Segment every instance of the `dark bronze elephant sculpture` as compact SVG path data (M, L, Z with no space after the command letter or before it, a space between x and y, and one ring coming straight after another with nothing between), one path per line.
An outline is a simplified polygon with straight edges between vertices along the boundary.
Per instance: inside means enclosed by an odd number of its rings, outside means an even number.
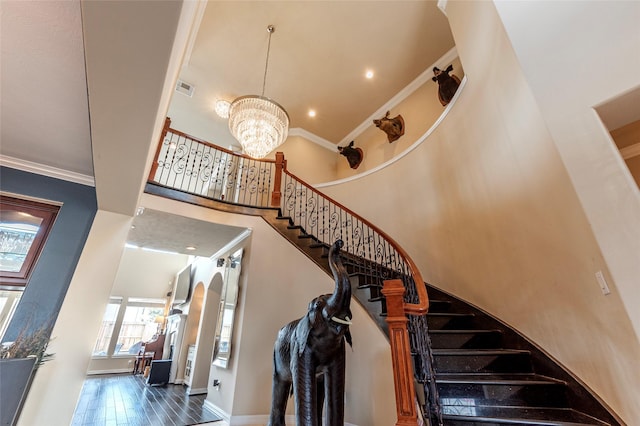
M332 245L329 254L329 264L335 280L335 288L333 293L319 296L311 301L305 316L286 325L279 331L274 348L274 364L272 394L272 403L269 426L285 426L285 414L288 398L292 393L294 397L296 426L321 426L325 396L327 401L326 426L344 426L345 352L345 341L351 345L350 325L352 316L350 309L351 295L351 287L347 272L340 259L340 251L343 243L340 239Z

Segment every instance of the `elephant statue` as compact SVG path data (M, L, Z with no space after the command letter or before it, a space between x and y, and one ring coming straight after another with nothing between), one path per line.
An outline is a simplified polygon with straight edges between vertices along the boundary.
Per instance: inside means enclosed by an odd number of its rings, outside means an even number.
M344 426L345 354L345 342L352 344L349 328L352 316L350 309L351 295L351 286L349 278L340 258L340 250L343 245L342 240L337 240L330 248L328 260L335 282L334 293L318 296L309 303L307 314L303 317L293 321L280 329L274 347L274 361L271 411L268 426L284 426L286 406L290 395L294 396L296 426L321 426L325 396L327 401L326 426Z

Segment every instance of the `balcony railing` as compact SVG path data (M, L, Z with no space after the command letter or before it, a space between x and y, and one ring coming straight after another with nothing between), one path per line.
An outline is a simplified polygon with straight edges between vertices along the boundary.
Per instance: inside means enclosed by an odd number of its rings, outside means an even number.
M339 203L326 196L288 171L283 153L278 153L275 160L256 160L200 140L170 128L170 120L167 119L150 174L149 182L214 200L243 206L263 208L276 208L319 242L330 246L337 238L345 242L343 250L376 280L370 285L379 287L385 298L394 372L398 425L417 425L416 394L413 379L421 385L427 398L424 408L430 418L442 425L442 421L434 379L433 363L427 329L426 314L429 303L423 279L413 260L394 240L377 227Z

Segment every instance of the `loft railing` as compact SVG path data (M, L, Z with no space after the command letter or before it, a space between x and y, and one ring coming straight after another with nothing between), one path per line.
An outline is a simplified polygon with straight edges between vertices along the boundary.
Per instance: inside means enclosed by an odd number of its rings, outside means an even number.
M275 160L257 160L211 144L170 128L170 120L167 119L151 170L149 180L158 184L185 192L216 200L244 206L259 207L271 207L276 167Z
M170 128L170 120L167 118L149 177L149 182L210 199L243 206L280 209L281 215L289 218L319 242L328 245L340 237L344 242L343 251L375 280L370 285L379 287L386 298L387 318L394 370L394 379L398 420L397 425L417 425L418 418L414 380L420 385L426 396L422 410L428 415L424 419L442 425L442 417L434 379L433 360L427 329L426 313L429 305L426 287L419 271L412 259L394 240L377 227L339 203L329 198L289 172L283 154L278 152L275 160L257 160L211 144Z

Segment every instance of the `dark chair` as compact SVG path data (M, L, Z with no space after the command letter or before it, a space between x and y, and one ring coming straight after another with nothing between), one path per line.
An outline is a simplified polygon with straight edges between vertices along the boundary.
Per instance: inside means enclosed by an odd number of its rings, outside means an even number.
M162 386L166 385L169 381L171 362L171 360L154 360L151 362L151 366L147 382L147 384L152 385L158 385Z

